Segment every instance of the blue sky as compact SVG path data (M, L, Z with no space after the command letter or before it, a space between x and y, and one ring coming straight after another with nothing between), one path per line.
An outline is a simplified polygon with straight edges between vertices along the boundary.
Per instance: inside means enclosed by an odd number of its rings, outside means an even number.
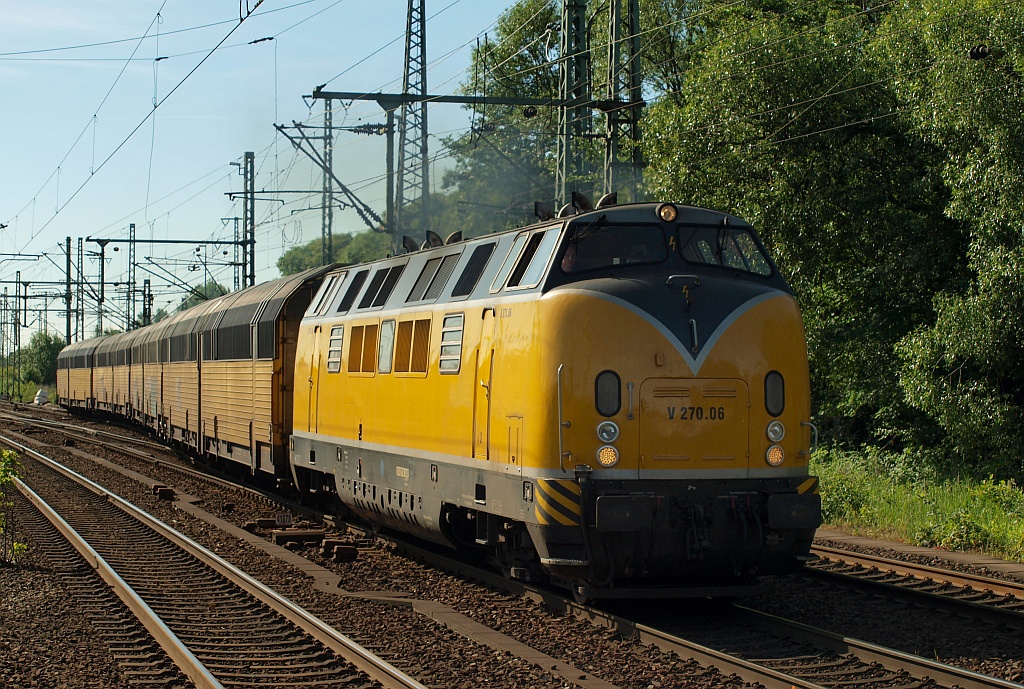
M227 195L243 189L238 164L246 150L256 152L256 189L320 189L320 175L272 125L322 121L323 103L302 100L320 83L336 91L401 91L407 0L266 0L241 24L239 3L219 0L94 0L85 4L64 0L0 1L0 225L0 280L53 281L64 280L64 239L70 235L76 253L78 237L126 238L130 222L137 224L139 280L169 271L195 286L201 283L194 247L148 244L147 239L232 239L235 224L221 219L242 215L242 206ZM428 91L451 94L465 78L472 48L512 0L440 0L427 3ZM285 202L257 201L257 282L278 277L275 262L284 249L319 237L321 212L319 195L278 195ZM335 147L335 173L383 216L384 212L384 138L341 133ZM436 105L428 113L432 155L441 149L436 138L469 127L468 112L455 105ZM334 112L335 127L382 122L385 116L373 102L356 103ZM127 279L127 246L116 254L107 249L107 282ZM212 248L205 267L224 285L233 286L232 270ZM335 211L334 232L359 231L364 227L353 210ZM182 297L161 291L154 306L174 305ZM50 329L63 333L63 318L47 316ZM98 277L97 259L86 260L86 275ZM59 291L39 284L30 293ZM29 309L42 307L42 299L33 298ZM62 302L53 299L49 308L62 309ZM96 251L97 244L86 242L85 251Z

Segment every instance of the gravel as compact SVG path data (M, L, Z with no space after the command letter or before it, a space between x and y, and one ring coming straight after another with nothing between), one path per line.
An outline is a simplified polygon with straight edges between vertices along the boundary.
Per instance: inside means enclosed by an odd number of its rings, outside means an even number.
M131 686L121 677L121 669L105 644L96 638L96 631L82 613L78 605L68 594L60 575L44 557L31 550L16 566L0 564L0 686L15 688L44 687L54 689L79 689L89 687L116 689ZM12 530L15 540L24 541L16 522Z

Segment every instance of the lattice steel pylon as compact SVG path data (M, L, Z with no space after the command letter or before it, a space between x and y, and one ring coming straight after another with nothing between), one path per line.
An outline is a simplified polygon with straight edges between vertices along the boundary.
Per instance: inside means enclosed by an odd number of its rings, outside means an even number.
M604 164L604 193L616 192L619 186L629 190L629 201L635 202L642 182L643 163L640 142L641 133L639 124L642 106L642 78L640 62L640 17L638 0L612 0L610 10L607 87L607 100L631 104L606 111L606 132Z
M563 0L561 20L559 75L559 100L578 99L584 102L590 98L590 64L585 0ZM591 105L573 105L558 107L558 132L556 170L556 198L559 204L567 202L574 186L586 177L585 163L583 153L579 146L574 146L574 139L580 139L591 132Z
M428 149L427 102L422 102L402 105L399 123L399 154L396 173L397 179L394 208L395 218L388 220L396 236L409 225L409 212L407 208L419 195L421 230L424 236L429 226L429 166ZM409 0L408 6L403 93L423 96L427 93L426 70L426 33L425 0Z
M329 265L333 260L333 207L334 203L333 194L333 103L332 99L326 99L324 105L323 166L322 219L321 259L320 265Z

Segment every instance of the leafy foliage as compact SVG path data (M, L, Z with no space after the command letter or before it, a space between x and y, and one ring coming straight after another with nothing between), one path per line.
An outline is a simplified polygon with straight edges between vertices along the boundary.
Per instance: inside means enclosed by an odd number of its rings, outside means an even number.
M964 282L963 237L956 225L941 214L948 196L935 169L940 151L888 119L876 117L896 106L865 46L875 37L874 19L848 2L751 2L709 7L692 19L686 73L679 91L650 107L646 129L660 134L647 139L650 194L731 211L757 224L794 288L804 309L819 418L828 435L840 443L897 442L913 413L903 402L893 347L909 333L932 318L931 294L951 281Z
M0 563L16 563L26 552L27 548L24 544L16 542L10 539L6 528L7 510L12 503L6 498L5 491L13 483L14 479L20 476L21 470L17 454L10 450L0 450Z
M1024 299L1024 173L1019 162L1024 158L1024 50L1019 39L1024 31L1024 17L1016 7L977 0L920 0L905 12L888 16L886 27L895 39L879 46L891 64L891 76L906 124L944 152L940 174L951 195L944 211L967 229L970 284L952 283L934 296L936 320L906 337L897 351L904 363L903 389L908 401L937 422L953 457L977 471L1024 476L1020 448L1024 443ZM991 47L991 56L982 60L967 59L970 47L983 44Z
M364 262L383 258L391 253L390 235L369 231L359 233L337 235L332 238L333 263L351 264ZM322 249L321 238L288 250L278 259L277 266L283 276L291 275L320 265Z
M57 355L66 345L65 341L60 336L44 331L39 331L33 334L27 347L21 349L22 368L22 377L24 381L44 385L55 385L57 381Z
M192 294L185 298L178 307L176 311L183 311L202 303L210 299L228 294L230 290L215 281L209 281L201 287L194 289Z

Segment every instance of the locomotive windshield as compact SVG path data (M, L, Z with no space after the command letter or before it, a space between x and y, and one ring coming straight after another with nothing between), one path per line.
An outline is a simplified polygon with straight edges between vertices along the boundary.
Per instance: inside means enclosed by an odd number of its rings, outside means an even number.
M682 257L689 262L735 269L763 276L772 275L772 267L768 258L748 228L727 226L689 228L682 225L679 229L680 249Z
M561 265L563 272L570 273L612 267L645 265L663 262L669 256L664 233L661 226L636 224L605 224L602 217L590 224L577 227L564 252Z

